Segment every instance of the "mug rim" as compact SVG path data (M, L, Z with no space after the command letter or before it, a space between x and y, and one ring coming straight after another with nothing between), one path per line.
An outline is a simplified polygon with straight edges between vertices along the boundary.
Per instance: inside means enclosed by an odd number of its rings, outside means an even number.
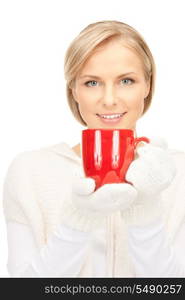
M91 128L89 129L85 129L81 130L84 132L87 131L94 131L98 130L105 131L116 131L116 130L120 131L124 131L132 133L135 132L131 129L127 129L117 128L110 129L112 128L107 129L105 128L106 129L102 128Z

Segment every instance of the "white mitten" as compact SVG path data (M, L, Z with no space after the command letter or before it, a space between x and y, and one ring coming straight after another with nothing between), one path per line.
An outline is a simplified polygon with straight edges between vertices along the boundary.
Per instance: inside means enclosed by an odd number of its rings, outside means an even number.
M133 222L136 224L144 224L158 217L162 213L161 206L161 192L169 186L175 177L176 171L175 163L174 162L168 151L166 141L160 138L161 139L151 139L151 143L137 148L136 151L138 156L130 165L127 171L126 176L126 180L131 183L135 187L138 192L137 200L133 206L132 217L133 215Z
M137 197L137 191L132 185L124 183L112 184L105 184L95 191L95 181L91 178L76 178L72 185L71 197L70 201L66 201L63 210L63 223L75 229L85 231L89 231L95 229L101 225L105 221L107 216L111 215L111 214L120 210L122 211L127 209L133 202Z
M174 162L167 149L167 145L166 141L161 139L160 140L154 139L150 143L136 149L138 156L130 165L127 171L126 178L127 181L132 183L139 193L140 192L145 195L151 196L159 193L163 190L168 187L174 178L176 173L176 168Z

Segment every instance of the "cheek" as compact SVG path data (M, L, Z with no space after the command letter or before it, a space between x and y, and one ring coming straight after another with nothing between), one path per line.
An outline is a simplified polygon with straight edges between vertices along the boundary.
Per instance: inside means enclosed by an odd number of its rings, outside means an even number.
M138 95L135 97L129 97L131 98L126 100L128 100L127 103L128 107L131 109L140 110L142 107L143 109L144 101L143 97L139 97Z
M76 94L76 98L80 108L82 109L80 110L85 110L90 111L92 109L96 102L95 101L96 98L95 93L87 89L83 89L79 90Z
M142 95L140 96L138 96L138 94L134 97L130 98L130 102L128 98L127 105L129 111L130 109L130 113L133 115L134 119L138 119L142 114L144 109L144 100Z
M135 101L133 103L133 108L134 106L136 110L141 110L143 108L144 104L144 99L140 98L141 99L135 99Z
M95 97L94 93L91 93L93 92L86 89L80 89L76 94L79 105L84 106L88 105L86 104L91 105L94 101Z
M80 99L79 97L80 101L78 101L79 110L83 118L86 119L86 115L87 116L91 113L92 113L94 105L93 106L93 101L90 101L92 100L88 98L90 97L87 97L81 94Z

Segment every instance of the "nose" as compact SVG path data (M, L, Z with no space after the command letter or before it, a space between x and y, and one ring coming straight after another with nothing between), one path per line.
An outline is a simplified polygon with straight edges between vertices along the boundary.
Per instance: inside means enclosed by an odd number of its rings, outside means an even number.
M117 105L117 99L116 99L114 87L110 84L110 85L105 86L105 88L103 92L102 101L103 105L109 107L110 105L110 107L114 105L114 106Z

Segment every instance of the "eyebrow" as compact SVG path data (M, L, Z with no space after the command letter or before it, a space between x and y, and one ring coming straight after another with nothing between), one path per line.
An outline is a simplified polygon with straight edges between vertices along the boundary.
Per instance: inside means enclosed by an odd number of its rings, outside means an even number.
M79 77L81 79L86 77L98 79L100 79L102 78L95 75L91 75L87 74ZM134 72L126 72L128 73L121 74L116 77L118 78L123 77L127 75L134 74L138 75Z

